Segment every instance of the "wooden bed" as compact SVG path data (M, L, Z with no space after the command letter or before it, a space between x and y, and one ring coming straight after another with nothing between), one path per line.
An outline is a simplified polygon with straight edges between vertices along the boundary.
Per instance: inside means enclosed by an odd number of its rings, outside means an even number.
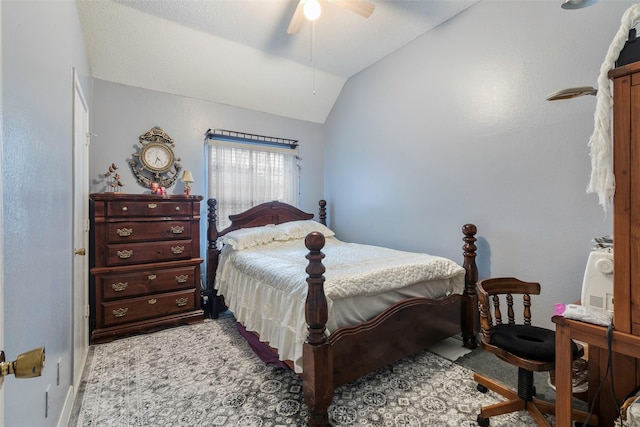
M305 311L308 334L303 348L302 373L304 399L309 409L309 426L329 426L328 408L332 402L334 389L405 357L416 353L444 339L461 333L464 347L475 348L477 344L478 316L476 287L477 277L475 235L477 231L475 224L467 224L462 227L465 277L464 294L454 294L440 299L412 298L401 301L391 306L371 320L356 325L338 329L328 336L325 333L328 316L327 301L323 289L325 268L322 262L324 255L321 251L325 243L325 237L319 232L310 233L305 239L305 245L310 252L306 255L309 264L306 269L308 288ZM223 297L215 295L214 285L220 252L215 242L228 232L242 228L255 227L292 221L313 219L314 215L277 201L262 204L236 215L230 215L231 225L222 231L216 229L216 199L208 199L208 214L207 289L212 307L212 317L216 318L219 311L224 309ZM326 225L326 202L322 200L320 204L319 222Z

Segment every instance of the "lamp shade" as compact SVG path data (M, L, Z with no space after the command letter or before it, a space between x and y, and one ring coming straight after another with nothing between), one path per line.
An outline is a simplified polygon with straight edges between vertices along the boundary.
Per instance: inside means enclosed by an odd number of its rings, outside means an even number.
M181 179L184 182L189 183L193 183L194 181L193 177L190 171L186 170L185 170Z

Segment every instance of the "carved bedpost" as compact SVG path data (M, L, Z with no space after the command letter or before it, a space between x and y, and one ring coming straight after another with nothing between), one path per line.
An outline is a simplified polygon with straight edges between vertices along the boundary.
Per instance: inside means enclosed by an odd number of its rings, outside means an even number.
M319 222L324 225L328 225L326 223L326 205L328 203L324 200L320 200L319 203Z
M464 235L463 242L464 240L463 251L464 261L463 266L466 272L465 277L465 292L464 292L466 304L462 311L462 325L463 345L468 348L473 348L477 347L477 340L476 335L478 331L479 315L476 285L478 278L478 274L476 262L476 252L477 248L475 244L476 240L477 227L473 224L466 224L461 228Z
M325 270L322 260L325 256L321 251L325 243L325 238L323 234L318 232L312 232L305 237L305 245L310 251L306 257L309 261L306 271L307 275L308 291L305 307L305 315L308 331L308 335L303 347L303 390L304 398L309 410L309 425L313 427L328 426L328 408L332 402L333 392L333 361L330 347L325 333L328 316L327 302L323 287L325 279L323 275Z
M214 319L219 317L219 313L223 310L224 305L220 299L216 294L214 287L214 281L218 263L219 252L216 247L216 241L218 236L218 232L216 223L217 217L216 211L217 203L217 199L211 198L207 200L208 209L207 248L207 261L206 288L203 293L207 296L209 304L209 316Z
M216 208L217 210L217 201L214 197L207 200L208 210L208 227L207 231L208 249L215 249L215 241L217 240L218 232L216 223L217 217Z

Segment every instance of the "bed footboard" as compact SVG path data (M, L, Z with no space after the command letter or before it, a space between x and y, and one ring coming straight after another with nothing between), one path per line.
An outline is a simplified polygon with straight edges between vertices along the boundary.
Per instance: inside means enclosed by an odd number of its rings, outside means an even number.
M333 388L338 387L383 367L422 350L445 339L461 332L460 317L464 298L460 295L454 295L438 300L430 300L422 298L413 298L399 302L372 320L352 327L342 328L330 335L329 340L333 357Z
M320 232L309 233L304 242L309 250L307 272L308 293L305 308L305 314L309 332L303 348L303 394L310 413L309 426L316 427L329 425L328 412L335 388L421 350L446 338L461 333L465 347L472 348L477 347L478 316L476 287L477 277L475 235L478 229L472 224L466 224L463 228L463 247L465 275L465 289L463 295L454 295L438 300L414 298L397 303L370 321L351 327L341 328L327 337L325 333L328 316L326 297L323 290L325 268L322 263L325 238Z

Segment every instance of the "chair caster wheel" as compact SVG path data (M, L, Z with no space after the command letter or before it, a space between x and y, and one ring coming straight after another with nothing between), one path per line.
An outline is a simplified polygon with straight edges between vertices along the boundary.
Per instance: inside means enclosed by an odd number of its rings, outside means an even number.
M480 427L488 427L490 422L489 419L490 418L483 418L481 414L480 413L477 417L477 422Z
M488 388L481 384L477 384L477 390L483 393L486 393L488 390Z

